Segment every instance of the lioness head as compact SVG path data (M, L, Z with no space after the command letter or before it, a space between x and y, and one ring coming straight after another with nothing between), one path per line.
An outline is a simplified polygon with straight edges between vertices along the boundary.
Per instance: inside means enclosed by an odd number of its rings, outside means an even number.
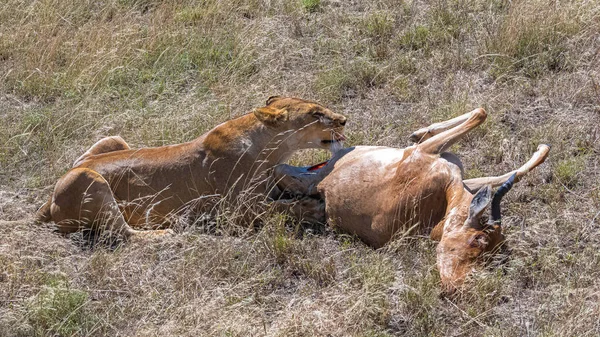
M346 123L346 117L340 114L335 113L323 106L315 102L302 99L276 96L272 96L267 99L266 106L255 109L254 114L260 121L268 127L281 132L284 141L291 147L300 149L305 148L318 148L331 150L339 146L338 144L345 140L343 133L344 127Z

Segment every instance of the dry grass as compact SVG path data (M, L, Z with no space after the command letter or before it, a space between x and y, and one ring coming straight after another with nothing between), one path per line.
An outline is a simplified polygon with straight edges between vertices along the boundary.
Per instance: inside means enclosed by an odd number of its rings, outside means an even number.
M595 336L599 334L600 212L600 6L596 1L500 0L406 1L273 0L198 1L110 0L106 1L6 0L0 6L0 216L1 220L29 218L49 193L53 183L85 149L104 136L121 134L132 147L160 145L190 140L223 121L250 110L275 93L315 99L348 116L348 144L406 146L408 135L415 129L483 105L490 114L486 124L453 148L463 159L469 177L506 172L528 159L539 143L552 144L551 157L507 196L505 211L510 252L508 262L474 277L471 288L453 302L440 298L434 244L424 237L407 237L376 252L348 236L318 228L304 228L277 214L267 217L265 226L252 232L224 231L221 236L201 234L201 228L188 228L178 236L148 244L132 243L113 249L80 245L81 235L63 239L48 228L0 221L0 329L5 336L83 336L246 335L471 336ZM323 153L308 152L294 158L294 163L321 160Z

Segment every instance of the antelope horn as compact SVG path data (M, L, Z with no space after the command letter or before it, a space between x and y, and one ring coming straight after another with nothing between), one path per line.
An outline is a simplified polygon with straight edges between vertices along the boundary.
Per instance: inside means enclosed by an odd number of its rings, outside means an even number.
M491 215L488 224L492 225L494 224L501 225L501 211L500 204L503 197L512 187L515 181L516 177L516 172L498 189L494 195L492 202L491 209Z

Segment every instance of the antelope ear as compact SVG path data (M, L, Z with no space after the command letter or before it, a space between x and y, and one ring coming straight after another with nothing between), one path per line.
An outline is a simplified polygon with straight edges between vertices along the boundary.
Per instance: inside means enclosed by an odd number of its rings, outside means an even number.
M256 117L264 124L268 126L273 126L271 127L277 126L284 122L288 120L288 111L284 109L277 109L266 106L266 107L257 108L253 112Z
M480 189L473 198L470 205L469 214L467 221L467 224L472 224L473 220L478 219L492 199L491 196L491 185L487 185Z
M267 98L266 104L267 106L276 101L282 98L281 96L277 95L273 96L271 96Z

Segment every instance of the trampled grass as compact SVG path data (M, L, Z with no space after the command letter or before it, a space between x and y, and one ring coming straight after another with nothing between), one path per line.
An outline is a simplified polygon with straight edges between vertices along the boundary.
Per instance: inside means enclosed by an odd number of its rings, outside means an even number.
M0 221L0 331L6 336L163 336L167 335L388 336L595 336L599 334L600 215L600 5L595 1L503 0L403 1L282 1L112 0L107 1L5 0L0 8L0 220L28 219L47 198L54 183L87 148L103 136L120 135L133 147L155 146L191 140L223 121L250 111L271 95L290 95L314 99L349 117L347 145L407 146L411 131L482 106L489 112L486 123L451 149L462 158L468 177L505 173L526 161L540 143L552 144L549 160L513 188L504 204L508 248L506 261L477 275L460 297L452 301L439 297L439 276L435 267L435 244L425 237L407 236L376 251L350 236L329 229L304 227L281 215L269 216L261 228L239 230L234 211L223 208L216 234L198 224L182 229L177 236L145 244L133 242L113 249L80 245L81 234L65 239L52 231L52 227ZM324 154L308 150L293 158L294 164L322 161Z

